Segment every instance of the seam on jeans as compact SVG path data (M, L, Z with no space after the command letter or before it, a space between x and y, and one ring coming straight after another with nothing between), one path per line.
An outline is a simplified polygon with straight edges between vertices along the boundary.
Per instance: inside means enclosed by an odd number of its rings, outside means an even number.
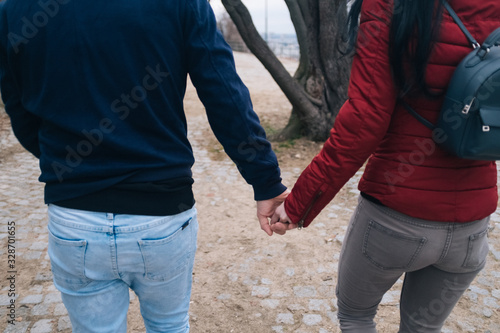
M437 260L435 264L437 265L444 260L447 255L453 239L453 229L454 231L453 225L449 225L446 239L440 258Z
M354 219L353 220L353 225L354 225L358 218L362 209L364 209L364 203L362 200L358 205L358 209L356 210Z
M116 240L116 236L113 232L112 234L108 234L109 241L110 259L111 257L112 270L115 277L121 279L120 273L119 272L117 260Z
M345 237L344 244L347 244L347 241L349 236L353 229L355 224L356 224L362 208L364 203L363 200L360 200L354 214L352 218L352 223L350 223L346 232ZM342 258L344 250L344 246L346 246L347 245L343 245L341 249L341 251L339 255L339 266L338 270L340 271L341 267L343 266L343 262Z
M347 238L354 228L357 223L358 223L358 219L362 209L365 208L362 206L364 206L363 202L359 202L358 206L352 219L352 223L350 223L345 236L345 239L348 239Z

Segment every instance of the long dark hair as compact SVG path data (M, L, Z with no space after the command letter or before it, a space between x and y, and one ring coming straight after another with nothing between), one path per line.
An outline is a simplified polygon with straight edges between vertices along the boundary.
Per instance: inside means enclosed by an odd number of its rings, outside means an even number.
M416 92L422 92L430 97L434 95L426 84L425 79L426 68L438 33L443 11L442 0L394 0L394 5L391 26L389 57L395 83L399 87L401 96ZM363 0L353 0L349 13L344 38L348 46L348 52L354 50L358 32L360 14Z

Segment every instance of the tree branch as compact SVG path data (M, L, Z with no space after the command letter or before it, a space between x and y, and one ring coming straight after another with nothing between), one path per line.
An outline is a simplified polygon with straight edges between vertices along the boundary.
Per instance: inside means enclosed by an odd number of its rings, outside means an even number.
M284 0L289 10L291 19L295 29L297 38L299 44L300 52L300 61L298 69L295 75L296 80L308 72L309 62L308 50L309 46L308 39L307 28L301 7L298 2L298 0Z
M255 28L250 13L240 0L222 0L222 3L231 17L247 46L269 72L291 103L296 108L298 116L307 123L321 118L317 109L309 99L306 92L290 74L274 54Z

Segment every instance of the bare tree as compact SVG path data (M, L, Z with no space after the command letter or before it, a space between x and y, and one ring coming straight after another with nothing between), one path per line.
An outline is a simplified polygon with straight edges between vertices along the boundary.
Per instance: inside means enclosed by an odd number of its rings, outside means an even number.
M255 28L250 13L241 0L222 0L223 4L236 26L247 46L270 73L292 105L292 112L287 126L276 139L287 139L302 135L312 140L321 141L326 139L337 114L347 95L347 85L349 77L350 61L348 57L344 57L340 52L336 42L340 27L345 21L347 12L345 0L284 0L289 10L291 19L294 25L298 40L301 54L299 66L293 78L271 50Z

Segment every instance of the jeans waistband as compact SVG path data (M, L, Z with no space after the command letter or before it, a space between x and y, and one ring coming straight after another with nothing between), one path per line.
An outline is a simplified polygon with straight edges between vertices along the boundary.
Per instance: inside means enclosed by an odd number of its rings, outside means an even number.
M66 227L83 230L96 232L111 233L131 233L140 231L162 225L180 219L185 216L186 221L196 214L196 208L194 207L186 211L176 215L166 216L156 216L134 215L118 214L95 212L66 208L51 204L48 207L49 218L51 223L55 223Z
M477 223L488 223L489 217L479 220L468 222L449 222L426 220L417 218L407 215L385 206L379 205L368 200L360 195L359 200L359 204L369 205L375 209L396 219L402 222L410 224L429 228L440 229L445 229L452 228L456 229L465 228L473 226Z

